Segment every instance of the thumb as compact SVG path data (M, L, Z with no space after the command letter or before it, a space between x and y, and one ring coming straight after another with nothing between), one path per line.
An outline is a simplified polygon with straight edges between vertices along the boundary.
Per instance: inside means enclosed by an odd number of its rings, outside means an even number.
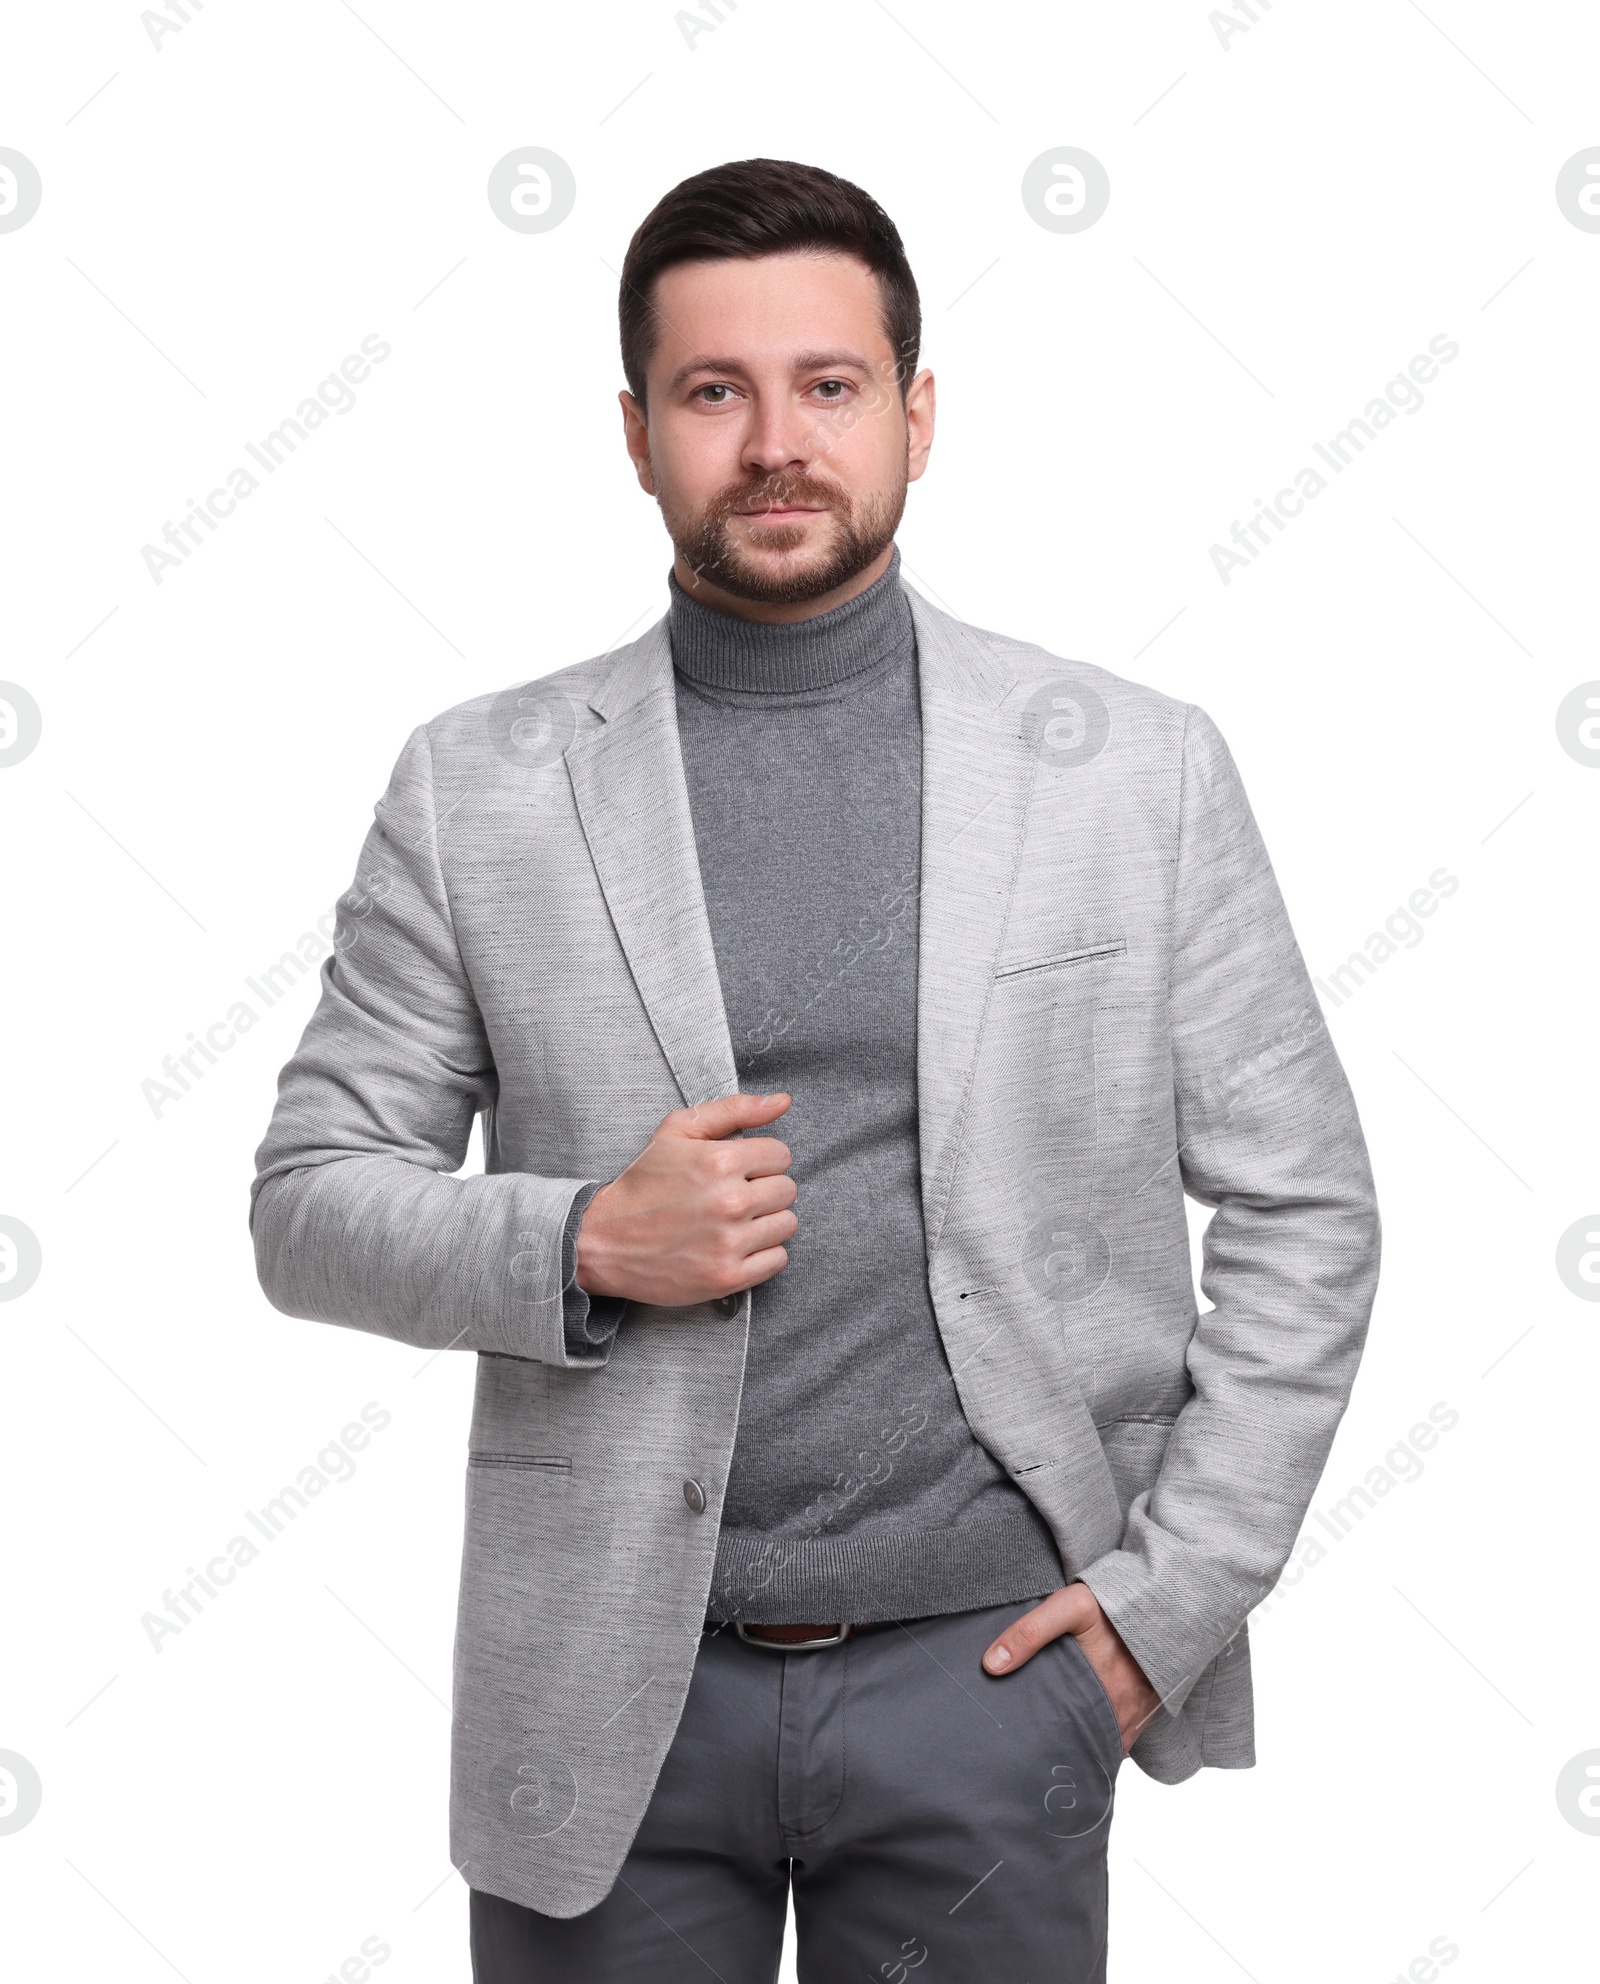
M1006 1673L1025 1663L1044 1646L1067 1633L1080 1634L1094 1624L1100 1609L1085 1585L1075 1582L1048 1595L1035 1607L1015 1620L984 1653L981 1665L992 1674Z
M673 1112L666 1118L662 1127L672 1133L691 1138L714 1140L724 1139L742 1129L768 1123L786 1111L793 1099L785 1091L769 1095L736 1094L711 1100Z

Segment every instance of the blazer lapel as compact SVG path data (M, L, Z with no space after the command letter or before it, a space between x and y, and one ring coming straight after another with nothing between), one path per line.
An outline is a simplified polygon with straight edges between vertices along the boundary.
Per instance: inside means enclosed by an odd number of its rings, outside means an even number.
M1037 754L1029 748L1019 713L1004 708L1015 677L974 631L938 611L907 586L917 637L923 740L917 1032L920 1155L925 1226L930 1250L938 1237L953 1178L960 1117L1007 918ZM678 737L668 624L664 619L618 656L613 671L590 699L604 726L565 755L575 801L616 930L661 1048L687 1105L737 1091L738 1081L706 908Z
M926 1238L931 1253L939 1235L951 1190L963 1108L1011 901L1038 752L1028 746L1020 711L1005 707L1016 677L973 630L936 610L907 586L917 634L923 734L923 770L917 1043L922 1188Z
M565 759L581 823L616 930L656 1037L687 1106L736 1091L737 1077L704 896L678 734L668 624L665 618L618 655L613 669L589 701L605 723L589 739L570 748Z

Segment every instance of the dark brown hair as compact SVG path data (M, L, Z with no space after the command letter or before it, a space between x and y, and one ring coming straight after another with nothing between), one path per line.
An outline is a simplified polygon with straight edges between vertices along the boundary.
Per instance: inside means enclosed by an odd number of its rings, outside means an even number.
M666 194L640 225L630 243L622 270L619 313L623 367L630 392L644 406L646 369L655 344L654 286L662 272L682 263L812 250L843 252L855 256L879 278L883 327L896 356L896 372L903 396L916 369L921 333L920 300L900 235L886 212L860 187L820 168L787 161L758 158L724 164L686 179Z

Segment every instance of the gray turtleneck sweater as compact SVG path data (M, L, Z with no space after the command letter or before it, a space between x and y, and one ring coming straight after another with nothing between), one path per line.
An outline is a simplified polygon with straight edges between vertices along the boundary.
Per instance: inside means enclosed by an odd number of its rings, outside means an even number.
M1065 1581L1050 1532L1033 1505L971 1432L959 1403L929 1297L920 1192L916 1058L921 729L914 628L895 553L890 569L861 595L824 615L786 626L744 621L703 606L672 582L670 616L679 734L708 913L741 1091L791 1093L792 1107L766 1130L790 1145L800 1224L783 1271L754 1290L746 1374L708 1611L711 1619L778 1623L909 1618L1034 1598ZM611 1334L627 1305L587 1298L572 1285L566 1310L570 1339L587 1348ZM569 1223L568 1278L577 1223L591 1193L582 1192Z

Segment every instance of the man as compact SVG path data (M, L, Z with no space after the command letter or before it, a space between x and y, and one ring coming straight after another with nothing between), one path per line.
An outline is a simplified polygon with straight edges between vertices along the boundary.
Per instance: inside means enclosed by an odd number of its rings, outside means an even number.
M260 1153L252 1220L262 1285L283 1311L478 1354L455 1686L451 1855L469 1883L478 1980L771 1979L792 1880L802 1978L1103 1979L1106 1850L1114 1778L1126 1750L1160 1781L1254 1761L1246 1618L1283 1566L1348 1397L1377 1280L1378 1222L1359 1123L1228 750L1204 712L1091 667L961 625L901 585L893 534L934 437L915 286L895 227L862 191L818 169L758 159L702 173L668 193L632 240L621 291L626 446L674 541L669 614L633 645L454 708L413 732L376 814L312 1018ZM1184 1194L1214 1208L1196 1312ZM995 417L1027 419L1027 350L1012 355ZM455 1178L482 1113L487 1174Z

